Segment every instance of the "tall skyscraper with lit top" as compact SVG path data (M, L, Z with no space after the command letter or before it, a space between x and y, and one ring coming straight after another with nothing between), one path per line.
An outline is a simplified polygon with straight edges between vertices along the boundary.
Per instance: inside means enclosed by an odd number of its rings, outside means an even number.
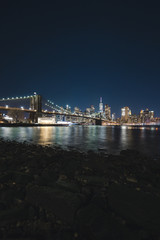
M103 108L102 97L100 97L99 110L100 114L101 113L103 112Z

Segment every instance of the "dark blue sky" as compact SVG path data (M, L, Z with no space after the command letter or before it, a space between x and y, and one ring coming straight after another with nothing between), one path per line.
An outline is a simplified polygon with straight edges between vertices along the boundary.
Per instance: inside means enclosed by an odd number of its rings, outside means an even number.
M99 97L103 96L103 103L109 104L114 112L120 115L120 108L126 105L130 107L133 113L137 113L142 109L147 107L155 111L155 116L160 116L160 102L159 97L160 85L160 7L157 1L102 1L98 0L88 1L69 1L64 0L50 1L9 1L5 0L1 5L0 12L0 77L1 86L0 97L10 97L31 94L35 91L41 94L46 98L50 99L60 105L64 105L69 104L73 107L78 106L83 110L93 103L98 108Z

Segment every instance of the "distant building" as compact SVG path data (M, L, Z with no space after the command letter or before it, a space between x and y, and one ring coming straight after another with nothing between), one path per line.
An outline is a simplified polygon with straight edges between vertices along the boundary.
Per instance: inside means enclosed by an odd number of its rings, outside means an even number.
M139 116L135 115L137 114L133 114L129 116L128 123L140 123L141 122Z
M116 119L116 114L114 112L112 115L112 121L115 121Z
M79 114L81 113L81 110L77 107L74 108L74 113Z
M105 117L107 120L111 120L111 107L108 106L108 104L105 104Z
M90 110L90 112L91 114L95 113L95 109L94 105L91 105Z
M100 113L103 113L103 108L102 97L100 97L99 110Z
M90 115L91 113L91 108L86 108L85 113L86 115Z
M149 110L147 107L146 110L141 110L140 113L140 118L142 123L149 122L151 122L154 118L154 111L149 111Z
M69 112L71 112L71 107L68 105L66 105L66 110Z
M85 113L87 115L93 115L95 113L95 109L93 105L92 104L90 108L86 108Z
M124 122L128 122L129 118L131 115L131 110L129 109L130 108L126 106L126 107L121 108L121 121Z

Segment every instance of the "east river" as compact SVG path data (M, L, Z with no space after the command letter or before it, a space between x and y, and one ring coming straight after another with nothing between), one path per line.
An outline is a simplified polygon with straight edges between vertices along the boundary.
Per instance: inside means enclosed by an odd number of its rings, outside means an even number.
M45 145L59 146L66 149L74 148L83 151L93 150L94 151L105 151L110 154L118 154L121 150L128 149L135 149L143 153L151 155L160 155L160 127L139 127L115 126L82 126L60 127L49 127L46 126L42 127L0 127L0 138L11 140L15 140L21 142L26 141L30 143Z

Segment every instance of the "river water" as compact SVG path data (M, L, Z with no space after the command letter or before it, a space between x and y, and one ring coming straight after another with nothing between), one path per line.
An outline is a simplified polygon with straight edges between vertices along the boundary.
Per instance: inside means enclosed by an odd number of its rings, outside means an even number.
M82 126L60 127L49 127L45 126L43 127L0 127L0 138L11 140L15 140L21 142L26 141L30 143L45 145L59 146L65 148L74 148L83 151L93 150L94 151L105 151L112 154L118 154L121 150L128 149L135 149L143 153L151 155L160 155L160 127L139 127L135 128L123 126Z

